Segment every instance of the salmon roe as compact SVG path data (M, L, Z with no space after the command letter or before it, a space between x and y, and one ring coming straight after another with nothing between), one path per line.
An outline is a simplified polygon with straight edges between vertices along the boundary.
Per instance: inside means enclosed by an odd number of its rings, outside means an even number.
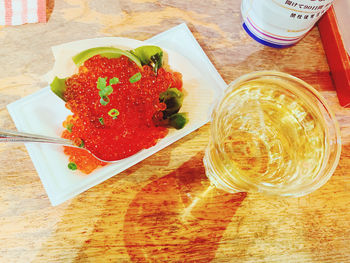
M162 112L167 106L159 101L159 94L172 87L182 90L182 75L177 72L168 71L161 67L156 75L150 66L146 65L141 68L124 56L110 59L97 55L84 62L78 73L66 79L66 90L64 94L66 101L66 107L73 113L62 125L68 129L63 132L62 137L73 140L78 145L82 144L99 158L109 161L119 160L130 156L142 150L154 146L158 140L166 136L169 129L159 124L162 119ZM77 148L65 147L64 153L69 155L70 162L74 162L78 169L86 173L90 173L99 166L105 164L86 151ZM108 86L111 79L118 78L119 83L109 85L114 89L108 96L108 103L104 105L100 103L101 98L97 84L99 78L105 78ZM141 79L133 83L129 79L138 72L141 73ZM113 115L118 112L117 116Z

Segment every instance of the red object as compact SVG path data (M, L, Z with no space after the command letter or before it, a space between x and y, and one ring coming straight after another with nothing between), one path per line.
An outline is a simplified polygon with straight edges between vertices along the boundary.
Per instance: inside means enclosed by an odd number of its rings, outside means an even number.
M0 2L0 13L4 13L4 17L0 17L0 25L19 25L29 23L46 23L46 0L4 0Z
M146 65L141 69L133 62L124 56L108 59L97 55L84 62L84 65L79 68L79 73L66 79L67 88L64 95L67 102L65 106L73 112L73 116L68 117L63 126L70 124L70 132L66 132L62 135L76 141L76 145L80 145L82 140L86 148L102 159L107 160L116 160L128 157L140 151L151 147L156 144L158 140L166 136L168 132L167 128L158 124L158 118L163 120L163 115L159 115L166 107L165 103L159 101L159 95L170 87L182 88L182 74L168 71L161 67L156 75L150 66ZM81 149L66 149L65 153L70 155L70 161L75 162L78 168L87 173L103 163L97 162L92 163L81 157ZM108 95L101 95L101 92L108 84L112 90ZM139 73L141 78L136 81L130 79ZM116 83L111 84L111 79L117 79ZM105 79L103 85L101 79ZM116 116L112 113L118 112Z
M349 56L345 49L338 27L334 9L331 7L320 20L318 23L318 26L326 55L332 76L337 92L338 98L341 106L346 107L350 107L350 61Z

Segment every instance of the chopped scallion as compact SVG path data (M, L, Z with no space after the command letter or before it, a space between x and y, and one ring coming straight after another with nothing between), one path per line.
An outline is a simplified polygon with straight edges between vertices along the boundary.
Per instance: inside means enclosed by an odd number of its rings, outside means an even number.
M97 81L97 88L100 89L104 89L102 88L106 87L107 83L106 80L107 82L107 77L103 78L99 77Z
M107 96L103 96L102 98L101 96L100 102L103 106L107 105L110 101L108 97Z
M109 95L113 92L113 88L111 86L107 86L102 89L100 89L99 94L100 97L108 96Z
M101 125L104 125L104 121L103 117L101 117L98 119Z
M129 82L132 83L134 83L140 80L142 76L140 72L137 73L133 75L133 76L129 78Z
M77 169L77 165L73 162L71 162L68 164L68 168L71 170L76 170Z
M113 108L114 109L112 109L108 112L109 116L113 117L113 119L116 119L119 114L119 111L118 110Z
M119 83L119 79L116 77L112 77L114 78L110 79L109 84L112 85Z
M109 99L108 97L113 91L113 87L110 85L115 84L119 83L119 79L115 77L114 77L109 81L109 85L107 87L107 77L103 78L99 77L97 81L97 89L99 89L99 96L101 97L100 102L101 104L105 106L106 105L109 103Z

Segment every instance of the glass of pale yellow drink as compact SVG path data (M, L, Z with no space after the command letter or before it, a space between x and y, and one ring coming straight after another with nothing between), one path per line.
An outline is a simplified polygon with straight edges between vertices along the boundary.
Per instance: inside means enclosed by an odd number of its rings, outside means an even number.
M231 192L258 192L271 195L299 197L308 194L322 186L332 175L339 161L341 149L340 132L338 123L325 100L318 91L302 80L284 73L271 71L261 71L245 75L232 82L228 87L222 99L216 106L212 114L211 133L210 141L205 153L204 162L207 176L216 187Z

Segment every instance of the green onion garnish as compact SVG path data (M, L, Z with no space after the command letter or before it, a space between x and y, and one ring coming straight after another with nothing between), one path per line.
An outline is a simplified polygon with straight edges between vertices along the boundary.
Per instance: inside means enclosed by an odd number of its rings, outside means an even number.
M71 170L76 170L77 169L77 165L73 162L71 162L68 164L68 168Z
M98 119L101 125L104 125L104 121L103 117L102 117L98 118Z
M107 86L105 87L99 91L99 96L102 97L110 95L113 91L113 88L111 86Z
M100 102L103 106L107 105L110 101L108 97L106 96L102 97L101 96Z
M103 106L107 105L109 103L109 99L108 96L113 92L113 88L111 85L119 83L119 79L115 77L114 77L109 81L109 85L107 87L107 77L103 78L99 77L97 81L97 89L99 89L99 96L101 97L100 102Z
M110 79L109 84L112 85L119 83L119 79L116 77L112 77L114 78Z
M137 73L133 75L133 76L129 78L129 82L132 83L134 83L140 80L142 76L140 72Z
M118 110L113 108L114 109L112 109L108 112L109 116L113 117L113 119L116 119L119 114L119 111Z
M97 87L98 89L102 89L102 88L106 87L107 83L106 84L107 77L103 78L99 77L97 81Z

